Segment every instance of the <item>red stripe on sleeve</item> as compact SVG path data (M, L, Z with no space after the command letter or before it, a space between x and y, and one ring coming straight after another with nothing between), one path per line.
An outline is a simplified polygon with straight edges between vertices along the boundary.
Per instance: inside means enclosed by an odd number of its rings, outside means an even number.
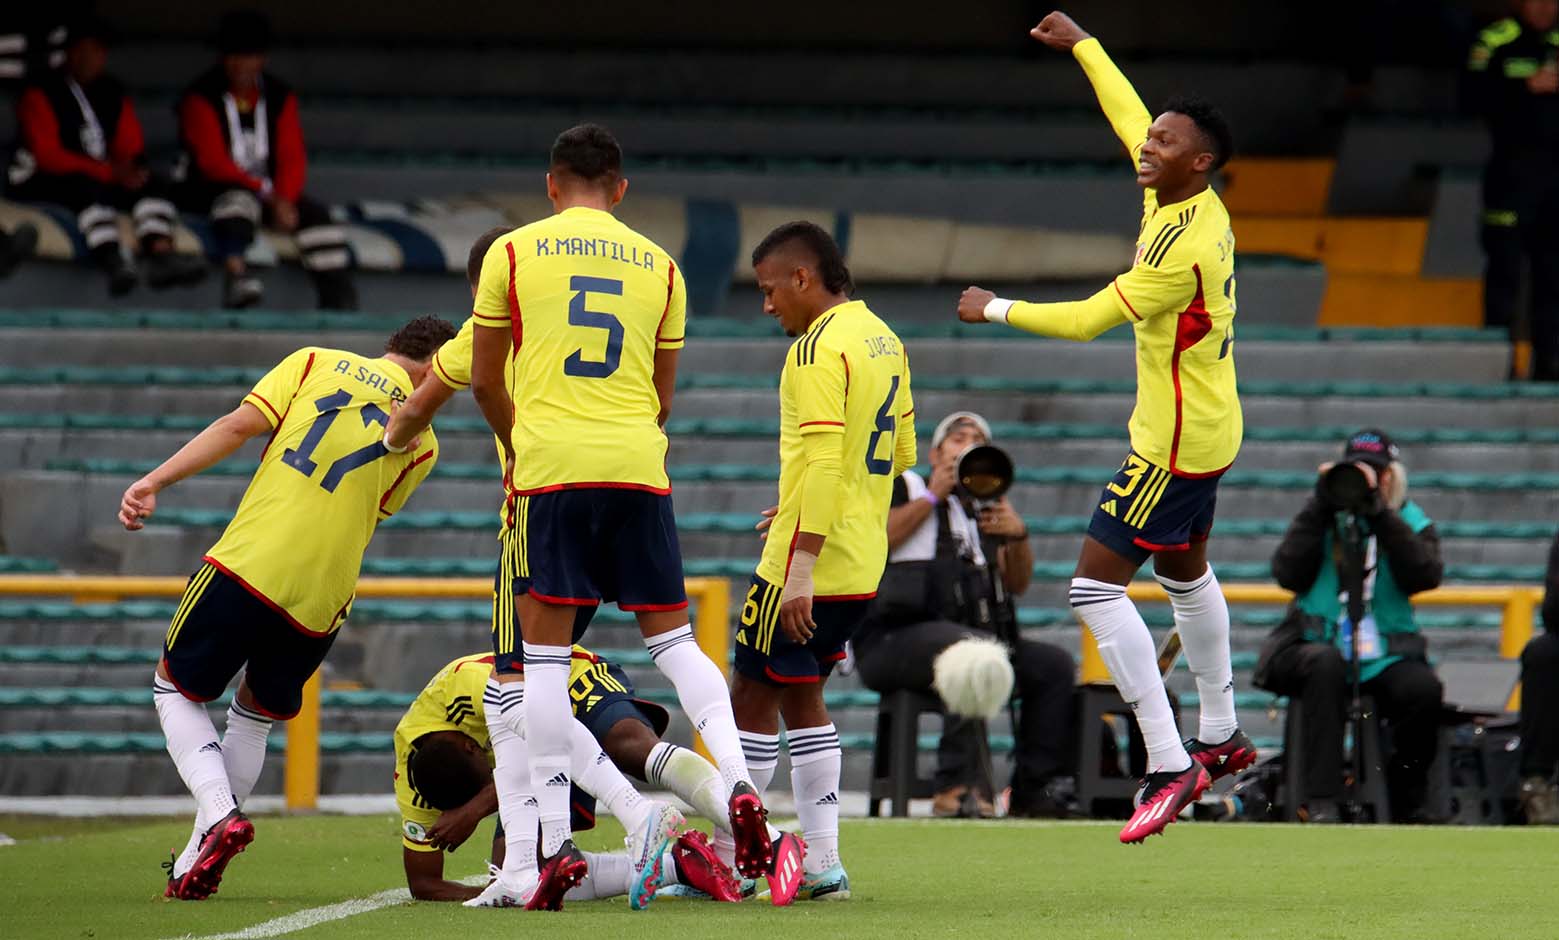
M1143 318L1138 314L1120 289L1117 281L1112 281L1112 286L1116 291L1121 300L1126 306L1128 310L1134 318L1140 322Z
M838 421L817 420L800 423L799 427L803 428L811 426L833 426L844 427L844 422Z
M656 333L657 343L677 341L681 341L684 337L668 338L661 336L661 331L667 318L674 290L675 270L675 262L668 259L668 284L665 304L662 315L657 325Z
M523 342L523 326L520 306L517 293L517 265L514 247L512 239L505 243L509 267L509 282L507 295L511 324L514 352L517 354Z
M386 491L381 498L379 508L381 512L387 512L385 507L394 492L412 469L433 457L433 451L429 450L420 455L405 467Z
M266 407L275 418L275 424L279 425L283 417L272 404L262 396L252 391L245 397L254 399L258 401Z

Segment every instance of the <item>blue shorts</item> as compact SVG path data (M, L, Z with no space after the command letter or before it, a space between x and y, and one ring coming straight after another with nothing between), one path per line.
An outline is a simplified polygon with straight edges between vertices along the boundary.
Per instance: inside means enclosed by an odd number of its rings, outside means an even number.
M524 673L521 629L515 611L515 597L525 592L518 584L518 538L515 530L511 527L500 534L502 550L494 581L492 619L492 634L495 673ZM598 609L598 605L580 605L575 608L575 621L571 643L577 643L583 638L593 617Z
M192 576L165 637L163 660L173 683L184 696L200 703L218 698L241 670L260 711L276 720L291 719L301 708L303 686L323 662L335 640L336 632L315 635L296 628L288 618L251 592L241 582L208 562Z
M779 625L781 586L774 586L754 573L743 607L740 626L736 635L735 670L743 676L772 685L781 685L822 682L830 675L836 663L844 659L846 645L862 622L871 603L870 599L832 601L814 600L811 613L816 626L812 638L805 644L797 644L786 637Z
M1218 485L1221 475L1206 477L1182 477L1156 466L1132 451L1110 483L1105 486L1087 529L1087 534L1117 554L1140 565L1155 553L1187 550L1192 543L1206 541L1213 526Z
M592 487L553 491L515 498L515 591L553 605L590 606L614 600L623 611L679 610L688 607L672 497L636 489Z

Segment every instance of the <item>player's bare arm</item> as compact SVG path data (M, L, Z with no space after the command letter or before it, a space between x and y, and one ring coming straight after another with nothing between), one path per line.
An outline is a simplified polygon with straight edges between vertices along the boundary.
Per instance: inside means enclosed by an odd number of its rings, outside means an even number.
M453 397L455 390L441 380L425 381L417 387L409 398L394 409L384 435L385 448L397 454L417 447L420 434L429 427L436 412Z
M1031 36L1053 50L1070 53L1076 44L1092 37L1066 14L1060 11L1053 11L1029 32Z
M812 615L813 594L812 572L825 544L825 536L815 533L803 532L798 535L790 567L782 593L780 624L785 635L795 643L804 644L812 638L816 625Z
M490 782L463 806L442 813L437 821L428 831L428 838L433 847L445 851L454 851L470 837L481 822L498 811L498 800L495 784Z
M680 349L656 349L654 356L654 364L653 381L660 403L657 421L661 428L665 426L671 413L676 381L679 355Z
M413 899L424 901L464 901L476 897L483 889L479 886L470 886L444 879L444 860L442 852L421 852L403 848L403 862L408 888Z
M245 402L231 412L215 420L157 468L131 485L122 496L118 517L127 530L136 531L144 527L144 520L152 515L156 508L156 496L158 492L212 466L231 455L252 438L271 432L271 424L255 405Z
M505 362L512 346L512 339L508 329L476 325L473 332L472 381L471 390L481 412L504 449L506 464L512 465L514 458L511 440L513 428L513 405L505 380Z

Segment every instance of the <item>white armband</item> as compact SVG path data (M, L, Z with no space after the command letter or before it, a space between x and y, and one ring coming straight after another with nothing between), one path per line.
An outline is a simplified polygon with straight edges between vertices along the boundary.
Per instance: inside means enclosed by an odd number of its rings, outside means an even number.
M1008 313L1015 301L998 297L996 297L987 303L983 311L986 321L1006 324L1008 320Z

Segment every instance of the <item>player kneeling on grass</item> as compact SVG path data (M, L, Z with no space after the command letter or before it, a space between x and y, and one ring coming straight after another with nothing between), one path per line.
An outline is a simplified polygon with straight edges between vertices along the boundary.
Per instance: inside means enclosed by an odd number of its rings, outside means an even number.
M152 472L130 486L123 495L118 517L127 530L140 530L156 510L158 492L216 464L259 435L272 435L234 517L190 581L167 632L154 679L154 702L170 756L198 805L194 829L185 851L168 863L167 896L196 901L215 893L228 863L254 839L254 827L239 809L259 778L272 720L288 720L300 710L303 685L322 663L350 610L364 554L379 522L397 512L434 466L439 446L430 429L396 453L378 440L392 410L428 377L432 354L456 332L448 322L427 316L413 321L389 338L380 359L314 346L295 351L263 377L232 412L218 419ZM219 740L205 704L220 696L242 669L244 676L228 710L226 732Z
M403 860L410 894L418 900L467 901L484 893L484 888L445 880L442 851L454 851L470 837L481 821L499 811L485 702L494 655L478 653L449 662L424 688L395 729L395 794L402 817ZM622 772L671 791L718 822L724 818L723 785L716 769L691 751L658 739L670 719L662 707L636 698L627 676L616 666L580 647L573 647L570 692L576 716L612 760L577 780L571 799L574 832L595 826L595 801L583 788L600 787L604 800L614 800L634 790ZM662 882L693 888L716 900L739 901L741 897L733 872L718 860L703 833L692 831L681 834L661 862ZM566 894L566 900L588 900L629 894L638 873L626 854L586 853L589 868L584 880ZM501 824L494 830L493 864L503 865L510 845L535 869L535 818L527 830L508 836Z

